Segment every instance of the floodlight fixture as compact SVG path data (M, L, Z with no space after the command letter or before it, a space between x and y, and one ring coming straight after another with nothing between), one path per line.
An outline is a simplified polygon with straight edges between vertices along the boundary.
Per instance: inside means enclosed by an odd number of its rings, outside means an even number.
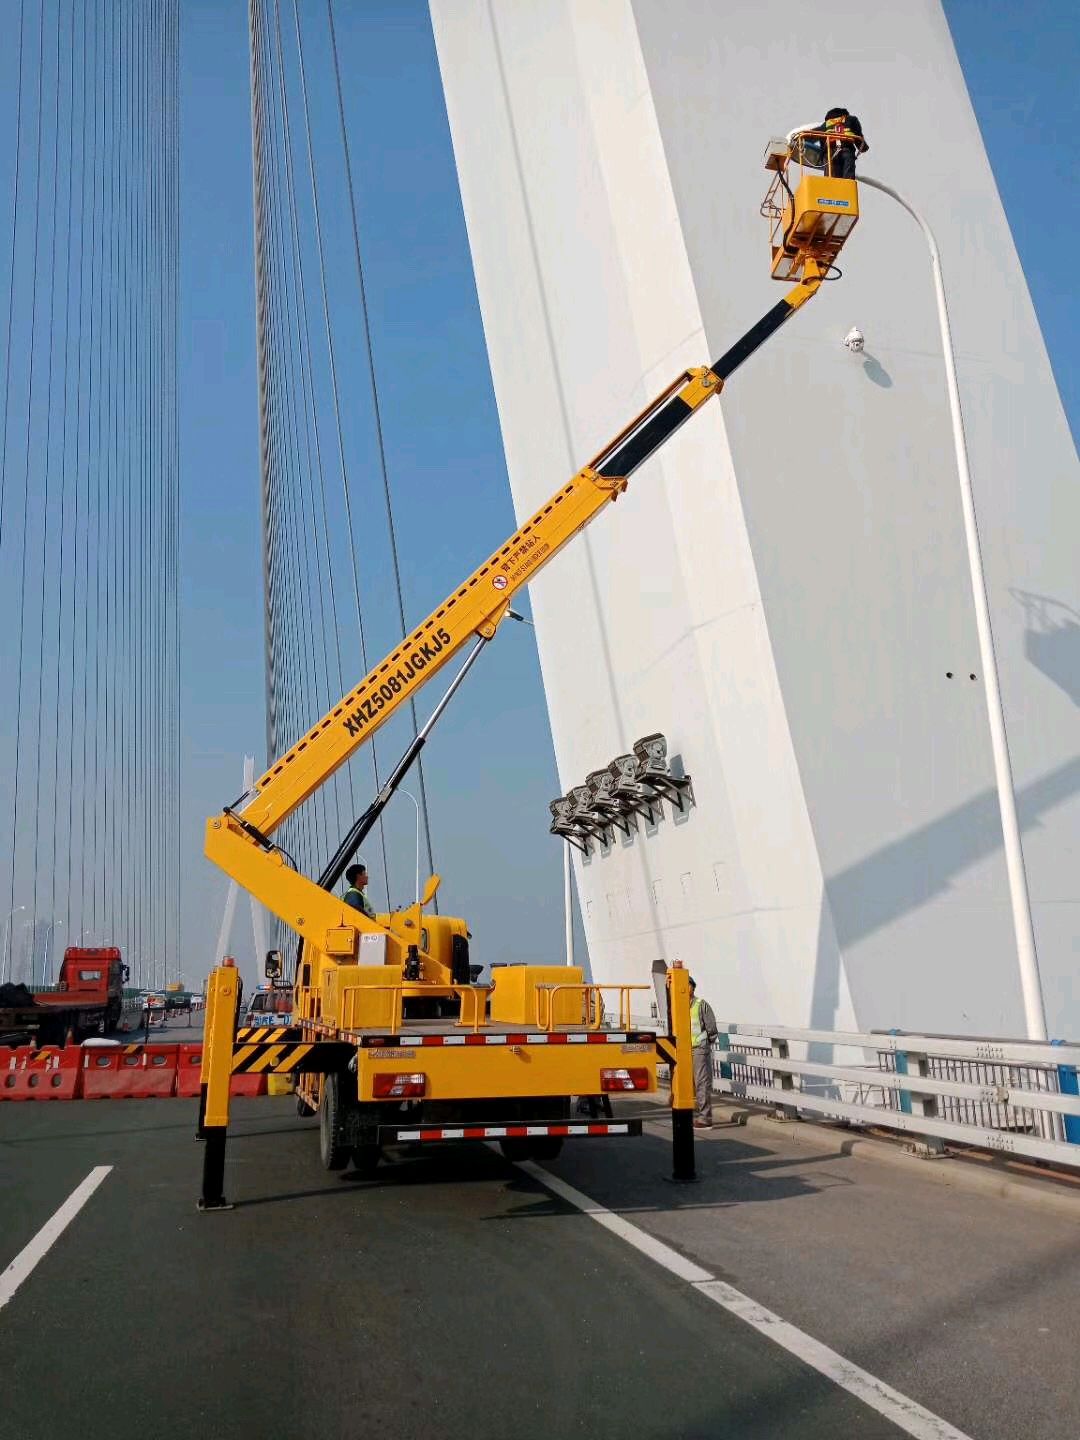
M692 782L689 776L676 776L671 773L668 757L668 744L665 734L658 732L641 738L634 743L633 750L638 761L637 778L655 788L681 812L684 807L684 797L692 805L694 801Z
M572 817L572 802L569 797L559 797L549 803L549 809L552 815L551 833L563 839L586 855L590 854L589 837L582 829L578 822Z
M656 788L638 778L638 759L634 753L619 755L609 765L608 770L612 777L613 792L626 814L641 814L647 817L649 824L655 825L657 820L653 805L660 798Z
M615 779L607 767L589 773L586 779L586 785L591 797L591 813L602 823L607 826L614 825L627 837L630 833L630 828L626 820L624 810L619 800L614 793Z
M571 788L569 795L571 802L571 818L589 835L600 840L602 844L610 843L608 821L594 814L592 808L592 798L587 785L579 785Z

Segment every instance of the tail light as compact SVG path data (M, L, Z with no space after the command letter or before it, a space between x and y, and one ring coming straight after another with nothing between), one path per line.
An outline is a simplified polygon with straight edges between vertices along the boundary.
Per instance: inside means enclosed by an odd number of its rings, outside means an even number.
M601 1092L648 1090L649 1071L645 1068L601 1069Z
M422 1073L414 1073L392 1074L375 1074L373 1084L373 1093L375 1098L390 1098L399 1099L424 1096L426 1089L426 1075Z

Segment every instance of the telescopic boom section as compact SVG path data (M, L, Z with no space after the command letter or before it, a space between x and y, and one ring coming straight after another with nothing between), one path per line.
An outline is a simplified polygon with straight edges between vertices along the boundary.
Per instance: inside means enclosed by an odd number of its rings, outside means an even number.
M628 477L658 450L708 399L719 393L728 377L818 290L823 276L810 273L712 366L685 371L566 484L297 743L277 760L250 791L211 825L236 827L256 843L266 847L274 830L324 782L473 637L491 638L508 611L512 596L535 577L564 546L626 488Z

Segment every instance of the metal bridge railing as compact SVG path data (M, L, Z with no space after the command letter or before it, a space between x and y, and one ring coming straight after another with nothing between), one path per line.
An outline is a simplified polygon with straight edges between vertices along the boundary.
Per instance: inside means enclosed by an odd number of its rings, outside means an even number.
M946 1141L1016 1155L1080 1170L1080 1096L1077 1078L1080 1044L890 1032L855 1033L731 1023L720 1037L714 1057L714 1088L722 1094L778 1106L787 1115L821 1116L905 1132L937 1149Z

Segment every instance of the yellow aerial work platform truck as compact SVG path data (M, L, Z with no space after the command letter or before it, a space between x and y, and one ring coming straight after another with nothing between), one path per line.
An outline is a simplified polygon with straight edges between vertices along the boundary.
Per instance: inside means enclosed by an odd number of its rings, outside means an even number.
M325 1168L340 1169L350 1162L370 1174L389 1145L449 1140L499 1141L510 1158L552 1158L566 1139L641 1133L641 1119L577 1119L572 1112L573 1097L654 1094L666 1065L672 1074L673 1168L676 1180L694 1177L690 1000L686 970L673 967L657 987L658 1030L640 1028L633 1023L634 993L654 987L587 983L580 967L509 965L495 970L489 984L476 983L470 964L465 920L426 912L440 882L433 876L414 905L373 919L346 904L333 890L409 770L460 684L509 613L512 599L580 531L627 488L628 480L699 408L720 392L732 373L819 291L859 214L856 182L828 174L828 147L815 146L816 131L772 143L765 166L775 175L761 212L771 221L774 277L797 282L750 330L711 366L685 371L543 505L290 750L278 757L256 784L206 824L206 855L298 934L291 1024L286 1029L237 1028L237 970L228 964L213 970L208 983L199 1137L206 1140L200 1206L209 1210L226 1206L223 1184L231 1073L258 1071L294 1075L303 1113L319 1112L320 1158ZM403 705L471 643L466 659L368 810L353 825L317 880L302 875L273 838L275 830ZM824 174L811 174L811 154L825 154Z

